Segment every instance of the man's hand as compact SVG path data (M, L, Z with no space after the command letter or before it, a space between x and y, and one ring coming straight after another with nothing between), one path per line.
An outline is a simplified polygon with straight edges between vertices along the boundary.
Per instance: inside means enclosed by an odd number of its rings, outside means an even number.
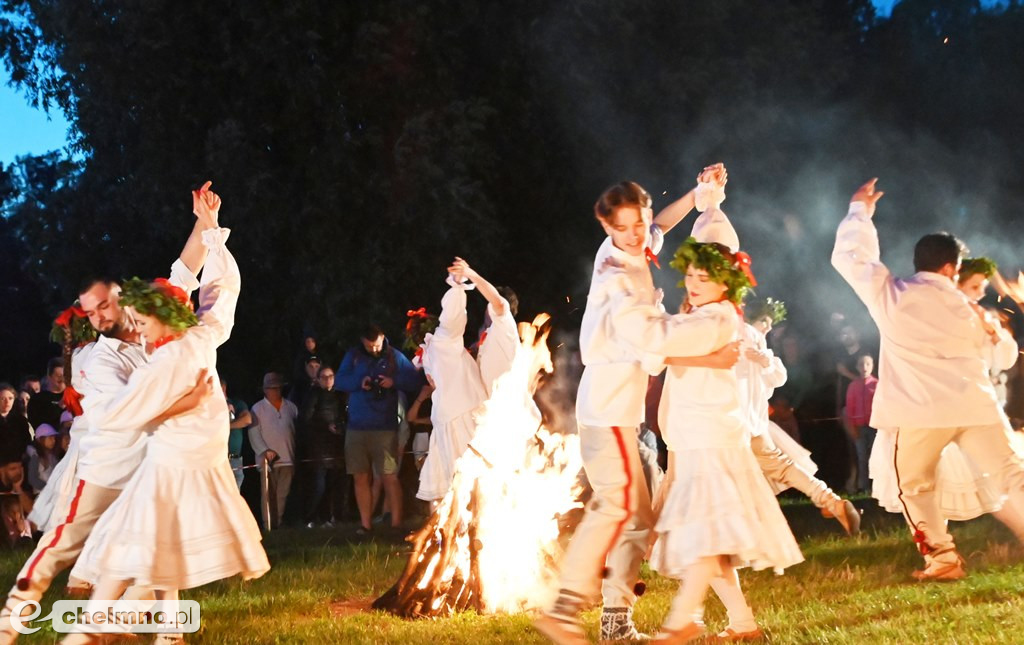
M697 178L698 182L713 182L723 187L727 182L727 171L723 163L720 162L704 168Z
M219 209L221 205L221 200L219 196L210 190L212 182L208 180L199 190L192 191L193 201L193 211L200 223L205 228L218 228Z
M166 412L162 417L166 420L191 411L198 407L214 393L213 377L208 375L208 370L204 368L200 372L196 382L193 387L170 408Z
M745 358L750 361L761 365L761 367L766 368L770 365L770 358L767 353L752 347L748 347L744 352Z
M885 194L881 191L876 191L875 186L878 179L873 178L858 189L851 198L851 203L860 201L865 204L867 212L869 218L872 217L875 211L875 205L880 198Z
M448 267L448 272L460 280L465 279L473 280L478 275L463 258L456 257L451 266Z
M372 388L372 379L368 376L363 378L361 385L361 389L367 391Z
M387 389L391 389L394 385L394 380L389 377L385 376L381 376L378 381L381 387Z
M735 341L706 356L710 363L708 366L716 369L728 369L733 367L738 361L741 341Z
M269 449L264 452L264 458L267 463L271 463L278 459L278 455L273 449Z

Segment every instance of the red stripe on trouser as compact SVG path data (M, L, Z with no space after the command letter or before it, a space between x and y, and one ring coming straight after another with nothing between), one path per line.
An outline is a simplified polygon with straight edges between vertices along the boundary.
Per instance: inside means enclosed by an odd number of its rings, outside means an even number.
M624 489L623 507L625 511L625 516L618 524L615 531L602 559L602 571L609 554L614 548L632 515L631 502L631 490L633 482L633 476L631 471L629 458L620 427L614 426L611 428L615 435L619 451L623 461L623 466L626 476L626 483Z
M24 577L18 581L19 588L27 589L28 583L35 568L47 550L55 546L59 541L62 535L65 525L73 522L77 511L77 507L86 481L80 479L65 522L60 525L56 528L54 537L48 545L41 549L31 563Z

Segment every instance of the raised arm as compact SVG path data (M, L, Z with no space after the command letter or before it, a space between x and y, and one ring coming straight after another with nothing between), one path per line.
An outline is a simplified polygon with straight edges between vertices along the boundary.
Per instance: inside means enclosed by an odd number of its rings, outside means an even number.
M467 287L459 282L457 277L451 274L448 281L452 285L442 298L438 326L434 333L435 340L440 339L451 341L457 340L462 344L467 322L466 303L467 299L466 294Z
M880 259L880 251L877 233L872 220L876 202L884 193L875 191L876 179L872 179L858 190L851 199L848 214L840 224L831 260L836 269L873 313L877 311L885 293L892 286L893 278L890 272Z
M219 211L222 201L217 194L209 191L209 182L194 195L197 217L208 226L201 234L202 244L208 251L207 261L203 270L200 288L198 317L204 333L216 347L229 339L234 322L234 317L241 285L240 274L237 263L225 245L230 233L229 229L219 227Z
M469 279L476 287L478 291L488 302L495 315L499 317L504 316L508 309L508 303L498 292L494 286L469 266L467 262L461 258L456 257L454 262L448 269L449 273L453 275L457 278L462 277Z
M696 187L688 192L682 197L661 210L653 220L653 224L659 228L663 233L667 233L686 217L695 207L695 201ZM716 163L703 169L697 179L699 183L713 181L724 187L727 180L727 171L722 163Z

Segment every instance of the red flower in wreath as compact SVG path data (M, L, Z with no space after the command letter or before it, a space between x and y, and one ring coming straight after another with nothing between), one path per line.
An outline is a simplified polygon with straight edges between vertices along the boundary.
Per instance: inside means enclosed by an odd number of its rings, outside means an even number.
M85 311L74 305L64 310L54 321L55 324L61 327L68 328L70 325L73 318L76 317L82 318L86 317Z
M751 286L757 286L757 282L751 268L752 262L750 255L742 251L740 251L735 254L735 262L748 279L750 282Z
M183 289L171 283L166 278L159 278L154 280L154 284L162 291L185 305L191 310L193 310L193 304L191 300Z

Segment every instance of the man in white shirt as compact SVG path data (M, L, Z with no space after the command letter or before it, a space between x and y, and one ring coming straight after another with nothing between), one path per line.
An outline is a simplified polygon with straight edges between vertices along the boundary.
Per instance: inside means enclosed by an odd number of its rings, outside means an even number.
M871 427L896 429L896 466L904 512L927 566L914 574L917 579L960 579L966 574L935 497L935 471L942 449L953 441L1009 496L1006 503L1018 512L1024 511L1024 466L1010 445L1008 420L999 406L988 372L988 360L994 368L1006 369L1015 363L1018 349L1012 337L958 290L955 282L965 250L961 242L947 232L923 236L916 245L914 255L915 274L906 280L894 277L880 260L878 237L872 219L877 201L882 195L871 180L853 195L847 217L840 224L831 262L865 304L878 327L881 339L879 377L870 420Z
M140 463L145 449L145 427L131 432L112 432L90 425L80 442L74 494L67 519L44 535L18 575L0 615L0 644L14 642L18 635L9 618L16 606L23 615L32 609L26 602L39 601L55 576L75 562L99 516L111 505ZM79 301L90 322L100 335L93 350L83 365L73 368L82 371L83 385L81 395L93 399L112 396L127 384L132 372L147 360L139 335L129 314L119 306L120 288L116 281L108 279L87 279L79 290ZM202 243L202 232L214 222L202 208L201 192L209 188L208 182L202 189L193 192L196 224L178 260L172 265L170 281L190 293L199 286L195 275L205 261L206 250ZM188 395L176 404L177 412L195 407L199 400ZM197 384L191 396L200 397L204 389Z
M273 527L281 526L286 502L291 486L294 469L295 437L295 424L299 414L296 405L282 396L283 378L279 373L271 372L264 376L263 384L264 398L251 407L252 423L249 429L250 441L256 456L256 463L262 468L270 470L267 474L269 484L262 502L264 506L270 505Z

